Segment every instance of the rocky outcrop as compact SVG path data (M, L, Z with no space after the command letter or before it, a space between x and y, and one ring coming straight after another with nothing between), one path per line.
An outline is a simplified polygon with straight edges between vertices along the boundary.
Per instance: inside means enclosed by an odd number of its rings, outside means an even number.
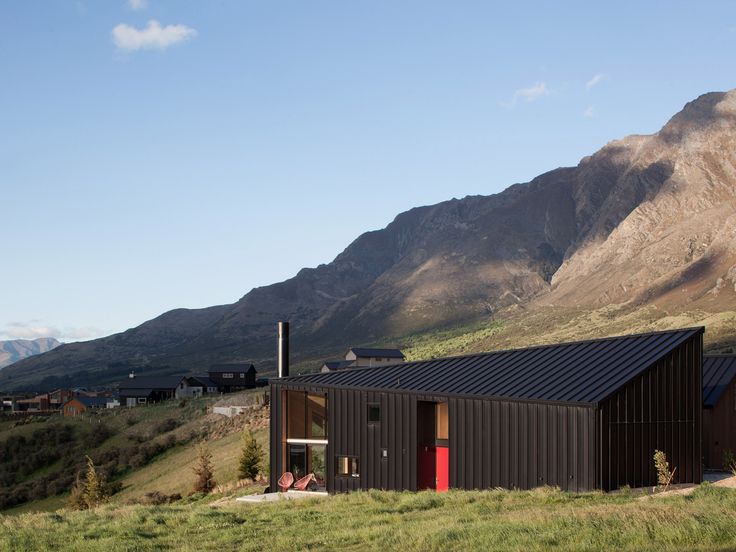
M133 365L160 372L183 367L199 371L212 361L251 360L268 369L274 355L274 324L283 318L292 322L292 349L298 355L319 354L348 344L376 342L386 338L486 317L515 304L530 309L544 305L595 307L614 304L652 304L674 310L686 305L718 311L736 308L736 91L707 94L688 104L653 136L631 136L609 144L574 167L556 169L525 184L517 184L496 195L456 199L402 213L384 229L362 235L329 264L303 270L287 281L252 290L234 304L205 309L172 311L127 332L90 342L66 345L53 352L17 363L0 374L0 388L37 382L45 386L84 378L102 383L113 380Z

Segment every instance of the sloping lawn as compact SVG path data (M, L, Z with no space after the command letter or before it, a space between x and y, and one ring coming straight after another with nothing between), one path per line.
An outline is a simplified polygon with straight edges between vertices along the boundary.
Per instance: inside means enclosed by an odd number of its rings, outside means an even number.
M691 495L640 499L628 494L569 494L545 488L529 492L486 491L455 491L444 494L380 492L375 491L317 499L259 504L231 504L217 508L210 506L210 497L196 502L156 507L103 507L91 512L66 512L0 517L0 547L5 550L254 550L524 550L731 550L736 549L736 491L704 484Z

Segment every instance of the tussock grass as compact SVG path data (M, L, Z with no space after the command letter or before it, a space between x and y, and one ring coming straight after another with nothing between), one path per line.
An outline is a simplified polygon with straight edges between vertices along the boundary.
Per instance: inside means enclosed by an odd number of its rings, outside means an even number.
M258 504L231 504L215 509L203 498L189 503L160 506L107 506L88 512L63 511L0 518L0 548L22 550L60 549L65 550L404 550L550 550L736 550L736 494L734 490L704 485L690 495L638 500L632 495L595 493L575 494L549 489L530 491L452 491L444 494L370 491L319 499Z

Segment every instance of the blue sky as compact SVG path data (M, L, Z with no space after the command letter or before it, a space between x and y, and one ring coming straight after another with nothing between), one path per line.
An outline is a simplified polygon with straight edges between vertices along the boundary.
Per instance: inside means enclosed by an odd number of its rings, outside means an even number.
M305 1L65 0L46 1L10 0L0 3L0 234L3 246L0 275L0 338L52 335L68 340L86 339L126 329L174 307L198 307L233 302L252 288L288 278L302 267L328 262L363 231L382 228L404 209L471 194L490 194L559 166L573 165L608 141L632 133L653 133L688 101L705 92L733 88L736 65L736 2L554 2Z

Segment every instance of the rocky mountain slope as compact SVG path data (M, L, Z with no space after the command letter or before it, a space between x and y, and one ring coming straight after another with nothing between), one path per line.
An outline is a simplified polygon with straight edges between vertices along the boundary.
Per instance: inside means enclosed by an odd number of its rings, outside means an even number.
M40 338L32 340L21 339L15 340L0 341L0 369L28 357L46 352L58 347L61 343L53 338Z
M94 341L63 346L51 353L20 362L0 374L0 388L41 382L44 386L88 377L102 383L116 379L132 366L149 366L149 370L200 369L213 361L249 359L270 368L274 350L274 324L279 319L291 320L293 350L304 359L338 349L348 344L377 342L396 336L501 316L513 309L592 308L614 305L653 306L663 309L702 308L714 313L736 308L736 91L706 94L689 103L655 135L630 137L612 142L574 167L557 169L494 195L456 199L402 213L387 228L360 236L330 264L303 270L288 281L252 290L235 304L193 311L175 310L126 332Z

